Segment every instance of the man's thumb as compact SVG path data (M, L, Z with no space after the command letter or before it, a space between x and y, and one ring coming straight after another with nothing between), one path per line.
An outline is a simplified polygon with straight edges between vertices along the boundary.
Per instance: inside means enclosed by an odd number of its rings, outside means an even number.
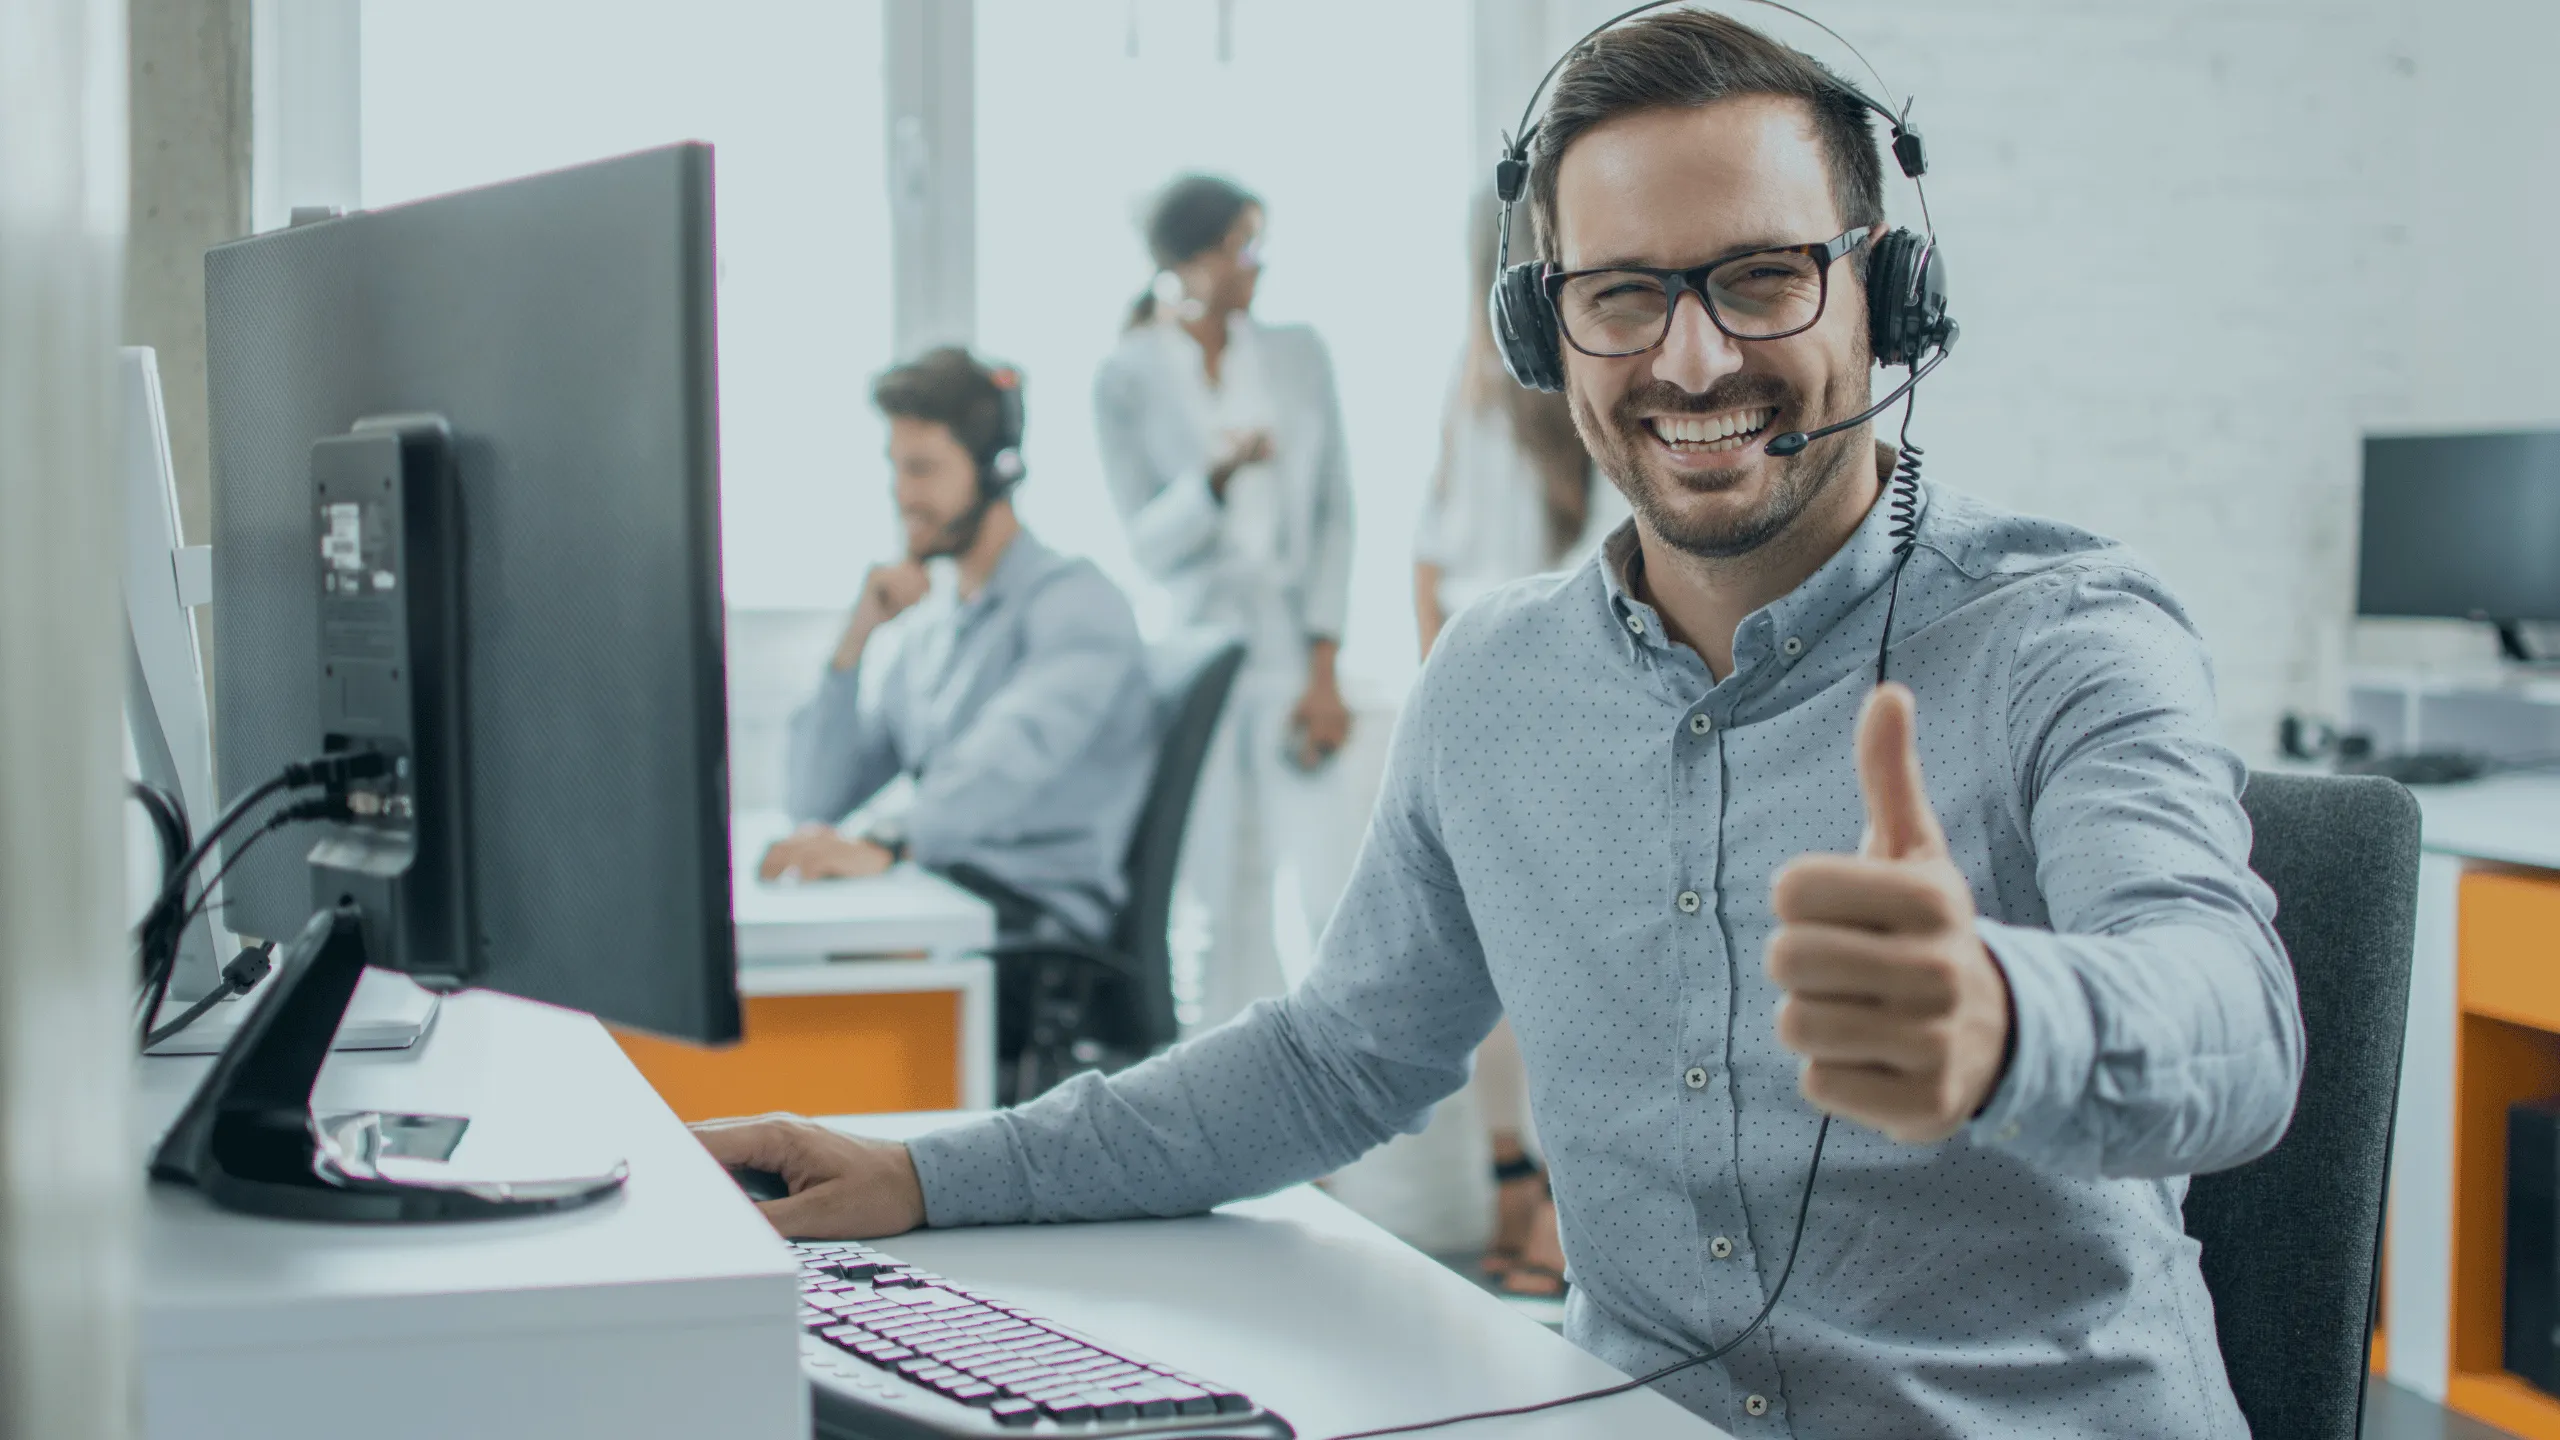
M1856 740L1858 770L1868 821L1862 854L1897 860L1945 853L1946 841L1925 792L1916 742L1916 700L1907 687L1890 681L1871 693L1862 710Z

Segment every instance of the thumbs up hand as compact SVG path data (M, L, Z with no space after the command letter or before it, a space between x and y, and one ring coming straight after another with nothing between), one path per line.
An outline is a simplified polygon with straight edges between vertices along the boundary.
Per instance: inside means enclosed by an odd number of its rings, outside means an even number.
M2007 981L1977 932L1972 898L1925 792L1916 745L1916 701L1906 686L1888 683L1871 695L1860 716L1855 750L1868 823L1859 855L1802 855L1781 868L1772 885L1778 925L1766 949L1767 974L1787 992L1776 1019L1780 1042L1803 1058L1799 1090L1818 1107L1910 1144L1932 1144L1954 1133L1981 1109L1999 1079L2012 1019Z

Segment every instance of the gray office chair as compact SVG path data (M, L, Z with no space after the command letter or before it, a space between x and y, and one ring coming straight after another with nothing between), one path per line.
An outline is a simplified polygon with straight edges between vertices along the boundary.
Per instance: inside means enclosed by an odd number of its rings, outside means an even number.
M1017 986L1025 1001L999 1048L1007 1063L998 1084L1006 1104L1029 1099L1078 1070L1134 1060L1177 1038L1168 936L1174 882L1194 793L1222 712L1246 656L1243 644L1221 632L1190 632L1152 647L1146 657L1160 747L1123 866L1127 895L1107 943L1044 934L1002 941L988 952L998 962L1000 983Z
M2276 926L2294 966L2306 1036L2305 1069L2291 1126L2275 1149L2250 1164L2193 1179L2184 1210L2186 1232L2199 1241L2229 1378L2254 1440L2357 1440L2360 1429L2413 944L2420 815L2415 799L2399 783L2372 777L2256 774L2242 797L2256 834L2251 863L2279 899Z

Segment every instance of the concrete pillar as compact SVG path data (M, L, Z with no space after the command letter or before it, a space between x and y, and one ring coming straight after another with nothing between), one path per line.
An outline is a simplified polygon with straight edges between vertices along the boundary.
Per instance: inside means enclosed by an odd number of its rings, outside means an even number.
M111 392L126 201L124 0L4 0L0 8L0 320L0 1435L66 1440L117 1440L137 1432L134 1348L135 1238L143 1165L131 1129L133 962L121 934L120 703L123 675Z
M975 325L974 110L974 0L887 0L884 17L884 90L887 100L888 175L893 227L893 352L902 358L934 345L972 343Z
M129 0L131 105L130 230L126 254L124 339L157 351L185 539L203 544L209 536L209 481L202 254L207 247L249 233L252 139L251 0Z

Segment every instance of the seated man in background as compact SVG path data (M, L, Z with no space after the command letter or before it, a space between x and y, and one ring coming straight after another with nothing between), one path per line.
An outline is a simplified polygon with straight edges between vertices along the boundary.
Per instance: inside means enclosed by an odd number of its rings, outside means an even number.
M887 371L874 385L873 400L889 420L894 499L905 528L906 559L873 567L816 695L792 717L785 799L800 828L767 851L763 878L875 875L905 857L942 872L995 903L1002 929L1028 930L1045 914L1093 937L1107 934L1123 893L1121 864L1153 760L1152 716L1141 643L1126 597L1088 561L1056 555L1023 528L1008 497L1022 477L1020 380L948 347ZM833 827L901 773L914 778L913 802L903 820L851 837ZM935 587L925 562L953 560L957 584Z

